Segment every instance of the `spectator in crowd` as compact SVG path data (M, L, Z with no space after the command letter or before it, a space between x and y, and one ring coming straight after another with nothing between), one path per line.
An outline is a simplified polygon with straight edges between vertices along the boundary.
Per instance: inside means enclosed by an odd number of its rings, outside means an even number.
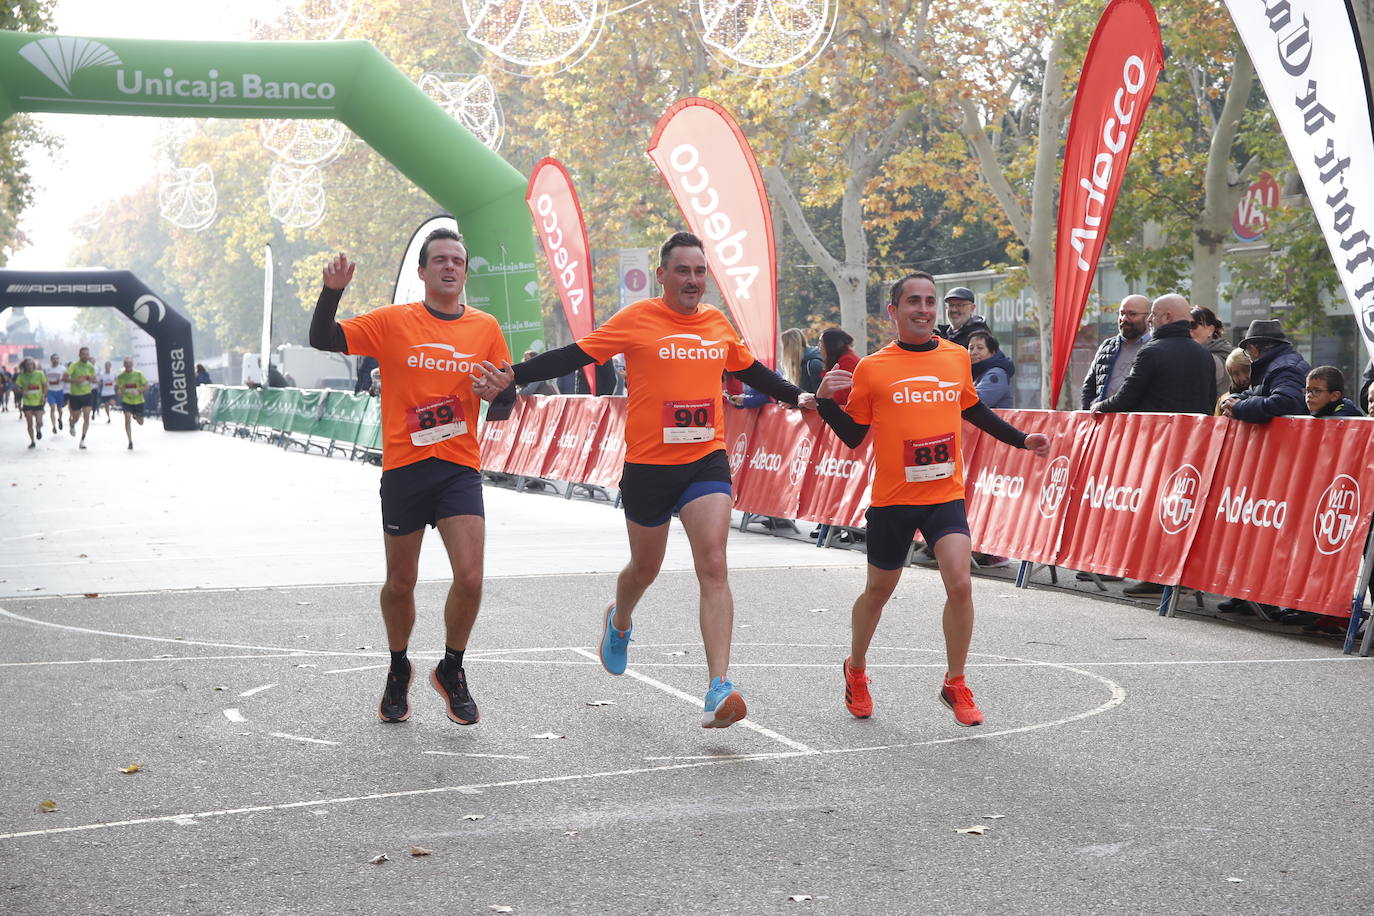
M1369 414L1369 397L1371 385L1374 384L1374 358L1372 358L1367 365L1362 378L1362 384L1359 390L1359 407L1367 414Z
M1209 351L1191 338L1191 311L1187 301L1182 295L1168 294L1159 298L1151 305L1149 316L1152 339L1139 351L1127 376L1116 393L1092 405L1093 413L1128 412L1145 412L1211 414L1216 398L1214 362ZM1143 581L1122 590L1127 597L1156 600L1164 593L1162 584Z
M821 335L819 348L823 358L823 368L822 377L831 370L836 368L852 373L860 360L853 350L853 338L849 333L838 327L833 327L825 330ZM842 407L847 401L849 390L846 388L837 392L833 399Z
M1232 349L1231 345L1224 337L1224 325L1211 309L1194 305L1190 313L1192 324L1191 333L1194 340L1209 350L1216 362L1216 383L1218 392L1225 390L1229 381L1225 365L1225 361Z
M1242 393L1250 386L1252 361L1246 351L1240 348L1234 348L1226 358L1225 365L1228 377L1228 389L1219 396L1214 412L1215 416L1220 416L1221 405L1230 395Z
M0 366L0 411L8 412L9 406L9 394L12 381L11 376L4 366Z
M798 328L791 328L782 332L780 336L782 354L778 373L811 394L818 388L821 376L824 371L824 360L818 347L807 345L804 332Z
M558 391L554 384L548 380L537 380L518 387L518 393L522 395L556 395ZM538 351L529 348L523 353L522 360L527 361L538 355Z
M203 364L197 363L195 366L195 381L197 385L208 385L213 383L207 369Z
M1083 384L1081 394L1081 410L1091 410L1094 404L1115 394L1123 383L1139 351L1150 339L1148 324L1150 301L1143 295L1133 294L1125 297L1120 303L1118 319L1118 335L1104 340L1098 348Z
M1210 415L1216 399L1214 362L1208 350L1191 338L1190 306L1182 295L1168 294L1157 298L1148 312L1152 338L1139 352L1121 387L1112 395L1093 404L1093 413L1129 412L1192 413Z
M940 336L967 349L970 336L979 331L990 333L990 328L982 317L975 314L976 306L973 292L967 287L956 287L947 293L944 300L947 324L938 326L935 332Z
M368 356L359 357L354 393L358 394L370 392L372 385L372 372L380 366L376 357Z
M1334 366L1319 366L1314 368L1307 374L1304 395L1306 405L1309 413L1316 418L1355 418L1365 416L1359 407L1349 398L1345 396L1345 380L1342 372Z
M369 379L369 388L366 390L370 397L380 397L381 391L381 374L380 367L377 366L370 370Z
M1268 423L1273 417L1308 414L1303 391L1310 366L1298 353L1286 336L1279 320L1255 320L1250 323L1246 336L1239 344L1252 359L1250 388L1240 394L1228 396L1221 405L1220 415L1251 423Z
M982 402L992 409L1013 408L1014 393L1010 382L1015 370L1014 362L1001 350L998 340L991 333L979 331L969 335L969 350L975 387Z
M281 372L275 363L269 363L268 376L268 387L275 388L282 388L291 387L289 381Z

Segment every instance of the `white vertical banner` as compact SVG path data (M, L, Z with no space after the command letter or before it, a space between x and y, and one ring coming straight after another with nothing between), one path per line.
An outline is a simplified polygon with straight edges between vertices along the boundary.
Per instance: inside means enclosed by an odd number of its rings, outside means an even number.
M1225 0L1269 98L1338 271L1367 348L1374 355L1374 106L1368 90L1368 73L1350 0Z
M274 274L272 246L268 243L264 248L263 316L260 343L260 361L256 380L265 387L268 383L267 372L270 362ZM245 382L248 377L245 372Z
M634 249L619 249L618 254L618 273L619 307L621 309L636 301L650 296L655 280L650 264L651 248L636 248Z

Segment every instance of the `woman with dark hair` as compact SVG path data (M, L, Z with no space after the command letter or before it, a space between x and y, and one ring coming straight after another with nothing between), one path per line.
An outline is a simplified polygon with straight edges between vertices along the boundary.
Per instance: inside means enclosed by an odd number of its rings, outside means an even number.
M969 338L969 350L975 387L981 401L991 409L1010 408L1014 406L1014 394L1011 384L1011 378L1015 371L1014 363L1000 348L999 342L991 333L976 330Z
M1230 380L1226 366L1226 361L1232 350L1231 344L1223 338L1224 325L1211 309L1201 306L1193 306L1190 311L1191 325L1191 335L1193 340L1205 347L1212 355L1216 364L1216 386L1219 393L1227 390Z
M833 327L822 332L820 339L820 349L825 366L821 378L832 369L837 368L852 373L859 362L859 358L853 351L853 337L841 328ZM842 406L847 402L849 388L837 392L833 398L837 404Z

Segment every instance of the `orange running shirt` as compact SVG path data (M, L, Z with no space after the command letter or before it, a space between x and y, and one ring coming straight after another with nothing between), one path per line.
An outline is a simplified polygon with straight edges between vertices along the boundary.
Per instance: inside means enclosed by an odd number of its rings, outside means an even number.
M480 450L476 436L479 402L470 380L473 363L488 360L499 365L510 356L497 319L468 305L457 320L435 318L421 302L385 306L341 322L350 354L374 356L380 361L383 470L405 466L432 457L480 470Z
M675 312L660 298L637 301L616 314L576 344L599 364L619 353L625 354L628 403L625 434L626 462L669 465L687 464L724 448L724 419L722 405L722 372L747 369L756 360L720 310L702 303L691 316Z
M963 458L961 451L962 411L978 402L967 349L935 337L938 345L933 351L915 352L903 349L895 341L860 361L854 372L853 385L845 410L855 422L872 425L875 467L871 497L871 506L931 505L965 498Z

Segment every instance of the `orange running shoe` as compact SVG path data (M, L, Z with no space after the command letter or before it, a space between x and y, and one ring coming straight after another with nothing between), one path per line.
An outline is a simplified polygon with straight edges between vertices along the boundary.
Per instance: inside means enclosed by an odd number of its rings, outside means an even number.
M843 664L843 670L845 682L845 706L857 718L867 718L871 716L873 711L873 704L869 689L870 680L863 669L857 670L851 668L850 661L847 657Z
M974 700L972 691L966 684L963 674L952 679L946 675L938 698L953 711L956 722L962 726L977 726L983 724L984 716Z

